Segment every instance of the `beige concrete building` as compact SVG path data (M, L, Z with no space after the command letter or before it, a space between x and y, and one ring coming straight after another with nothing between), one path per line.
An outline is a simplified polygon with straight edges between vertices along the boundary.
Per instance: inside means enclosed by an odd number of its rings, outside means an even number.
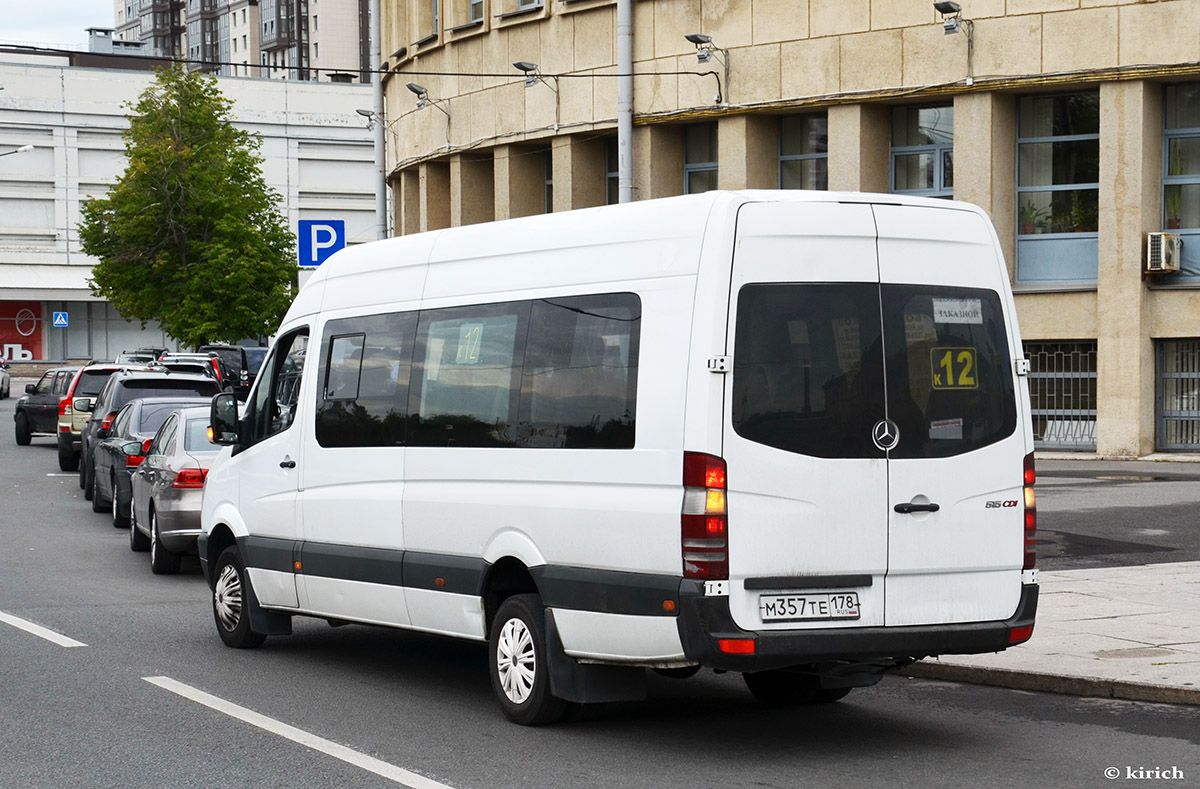
M1008 259L1033 376L1035 428L1040 447L1123 455L1200 450L1200 0L963 0L943 14L924 0L631 0L633 45L632 198L645 199L715 188L807 188L926 194L974 202L990 212ZM617 0L383 0L383 51L393 70L386 75L388 168L399 233L596 205L617 200ZM1146 273L1148 235L1165 230L1183 239L1180 273ZM518 60L539 67L529 79L511 65ZM414 106L418 87L425 88L423 110Z

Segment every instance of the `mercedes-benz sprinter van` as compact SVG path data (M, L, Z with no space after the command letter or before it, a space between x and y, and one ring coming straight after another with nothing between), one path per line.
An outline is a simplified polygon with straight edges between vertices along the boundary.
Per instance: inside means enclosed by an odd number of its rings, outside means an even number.
M703 668L742 672L753 695L770 702L832 701L879 680L884 672L930 655L1002 651L1031 637L1036 606L1034 474L1027 374L1005 262L988 216L971 204L889 195L774 191L708 193L440 230L348 248L324 263L298 294L242 413L231 395L214 398L211 426L225 447L206 480L199 548L219 634L230 647L250 647L290 630L292 615L398 627L489 643L491 680L504 713L519 724L552 722L574 704L643 698L646 668L681 677Z

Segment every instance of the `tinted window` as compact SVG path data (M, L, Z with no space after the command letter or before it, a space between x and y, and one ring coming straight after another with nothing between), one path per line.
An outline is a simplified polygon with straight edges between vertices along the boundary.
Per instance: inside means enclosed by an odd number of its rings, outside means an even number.
M173 411L185 407L194 406L195 402L187 402L174 401L166 403L143 403L138 424L137 432L143 434L154 434Z
M320 376L321 388L316 421L317 440L323 446L330 447L402 445L405 441L405 420L407 411L409 374L416 322L416 313L399 313L330 321L325 328Z
M113 423L111 430L111 434L115 436L126 436L130 435L129 428L132 416L133 406L125 406L118 414Z
M307 332L290 335L280 340L264 371L269 373L270 379L261 381L255 391L252 407L252 429L249 444L253 444L290 427L294 419L306 358L308 341Z
M1016 426L1011 357L999 297L993 291L957 288L886 285L882 287L887 357L889 415L899 428L900 442L890 455L896 458L946 457L979 448L1012 434Z
M523 373L520 442L521 446L573 448L633 448L634 440L640 301L634 293L536 300L532 306Z
M269 349L264 347L257 347L253 348L246 348L245 352L247 356L247 362L248 368L252 373L256 373L260 368L267 355Z
M104 385L112 374L112 371L90 371L84 370L81 374L80 379L75 389L74 394L75 397L94 397L100 392Z
M220 393L220 386L214 381L176 380L167 379L155 380L141 380L127 382L115 396L115 400L121 404L139 398L160 396L165 392L192 392L200 396L211 396Z
M239 372L243 368L242 361L242 350L233 348L204 347L200 349L203 352L213 352L222 360L229 369L235 373Z
M428 311L422 313L414 368L413 421L412 443L425 446L514 446L516 442L517 405L519 400L520 370L517 353L524 345L524 327L529 311L529 303L523 302Z
M51 390L55 376L54 373L45 373L37 383L34 390L34 394L49 394Z
M743 286L738 297L734 361L732 423L736 432L746 439L791 452L826 458L884 456L871 441L871 427L885 415L878 286L872 283L808 284L770 283Z
M175 435L177 424L177 417L169 417L168 419L159 430L152 443L149 454L166 455L172 454L172 443Z

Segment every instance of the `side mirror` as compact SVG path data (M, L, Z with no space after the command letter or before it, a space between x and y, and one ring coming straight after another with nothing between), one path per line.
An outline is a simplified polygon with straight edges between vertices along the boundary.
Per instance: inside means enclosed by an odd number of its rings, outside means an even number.
M142 456L144 453L143 442L131 441L121 445L121 451L128 457L133 457Z
M25 384L25 392L28 394L32 394L35 389L35 384Z
M228 393L224 393L213 396L210 413L210 422L212 433L212 442L221 445L235 445L240 443L238 415L238 405L235 395Z
M93 405L92 399L88 397L81 397L73 399L72 403L72 407L75 412L82 412L87 413L92 411Z

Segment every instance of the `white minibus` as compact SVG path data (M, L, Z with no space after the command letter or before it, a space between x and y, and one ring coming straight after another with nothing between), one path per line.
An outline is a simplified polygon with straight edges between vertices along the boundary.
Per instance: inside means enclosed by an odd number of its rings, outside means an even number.
M886 671L929 656L1000 651L1030 638L1036 607L1034 467L1027 373L1007 270L991 221L978 207L952 201L857 193L748 191L707 193L432 231L348 248L324 263L298 293L241 414L232 395L214 397L211 426L223 450L206 479L199 546L218 632L228 646L245 648L290 631L294 615L415 630L488 643L491 680L504 715L521 724L550 723L581 704L644 698L647 669L685 678L702 668L741 672L752 695L769 703L829 702L877 682Z

